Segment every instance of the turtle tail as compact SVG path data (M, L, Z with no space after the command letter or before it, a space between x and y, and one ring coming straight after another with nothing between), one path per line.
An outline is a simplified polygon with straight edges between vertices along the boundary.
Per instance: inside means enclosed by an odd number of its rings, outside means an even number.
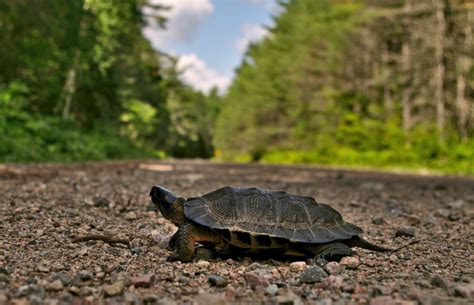
M359 236L354 236L345 243L351 247L358 247L378 252L395 252L408 246L415 244L419 242L419 240L415 240L411 242L394 249L388 248L387 248L373 244Z

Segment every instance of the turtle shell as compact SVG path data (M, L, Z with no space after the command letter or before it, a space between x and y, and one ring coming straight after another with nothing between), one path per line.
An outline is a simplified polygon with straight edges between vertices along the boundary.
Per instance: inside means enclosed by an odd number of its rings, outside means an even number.
M350 238L363 233L362 229L343 220L342 215L328 205L316 202L314 198L294 195L281 191L271 191L254 188L243 188L225 187L199 197L190 199L184 203L184 213L187 218L201 225L218 230L228 230L232 232L245 232L255 235L266 235L279 238L284 238L294 242L313 243L323 243Z

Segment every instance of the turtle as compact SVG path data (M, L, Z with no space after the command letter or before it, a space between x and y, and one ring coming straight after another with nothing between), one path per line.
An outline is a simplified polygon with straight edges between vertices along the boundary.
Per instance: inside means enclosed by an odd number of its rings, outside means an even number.
M352 247L359 247L374 251L382 252L397 251L373 244L361 237L363 230L359 227L343 220L342 215L329 205L317 202L314 198L290 194L284 191L275 191L256 188L242 188L227 186L197 197L185 198L177 196L162 186L153 186L150 192L151 199L163 216L178 226L178 231L170 238L170 247L175 251L168 257L168 261L176 261L187 262L192 260L196 243L225 250L239 250L255 252L288 253L310 256L327 261L339 261L342 257L353 255Z

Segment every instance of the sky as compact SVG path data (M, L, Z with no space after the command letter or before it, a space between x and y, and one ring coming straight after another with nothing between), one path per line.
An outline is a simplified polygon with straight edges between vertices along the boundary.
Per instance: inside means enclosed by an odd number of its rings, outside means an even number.
M166 30L160 29L152 21L144 30L144 34L151 42L155 49L179 56L178 68L183 71L181 79L196 89L207 93L215 85L223 94L230 84L234 75L234 70L239 64L249 42L261 40L268 32L265 27L272 24L272 15L276 15L278 7L273 0L152 0L151 3L168 5L172 8L163 14L168 18Z

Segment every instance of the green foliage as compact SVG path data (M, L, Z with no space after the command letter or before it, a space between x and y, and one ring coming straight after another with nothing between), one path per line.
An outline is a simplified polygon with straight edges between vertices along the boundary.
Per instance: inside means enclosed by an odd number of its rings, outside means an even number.
M142 29L147 20L143 14L146 6L148 17L155 17L160 25L164 25L164 19L161 15L164 6L151 4L146 0L125 0L33 1L20 0L0 3L0 92L0 161L39 161L46 160L65 161L149 156L162 157L169 153L190 157L205 157L213 154L211 135L216 104L211 105L205 96L182 84L178 77L175 60L152 49L148 40L143 36Z
M331 1L295 0L282 2L282 13L276 17L274 27L269 29L270 35L262 41L249 47L228 93L224 98L215 133L215 143L223 159L247 162L256 161L279 163L311 163L379 167L427 168L453 173L473 174L474 170L473 139L461 142L455 132L446 132L446 143L439 142L435 122L422 116L420 123L407 132L402 129L402 111L399 100L392 101L393 109L389 112L380 97L367 89L370 85L362 75L368 71L364 65L375 65L376 59L365 62L360 59L365 56L379 56L379 54L359 54L369 51L360 47L366 29L374 20L382 15L382 11L373 10L362 1ZM388 80L391 90L401 90L396 86ZM375 29L386 33L392 29Z
M124 112L121 114L120 119L123 124L122 129L122 133L126 136L132 141L142 146L144 145L144 141L146 137L154 133L154 127L157 123L157 109L150 105L141 101L137 100L129 100L124 106Z

